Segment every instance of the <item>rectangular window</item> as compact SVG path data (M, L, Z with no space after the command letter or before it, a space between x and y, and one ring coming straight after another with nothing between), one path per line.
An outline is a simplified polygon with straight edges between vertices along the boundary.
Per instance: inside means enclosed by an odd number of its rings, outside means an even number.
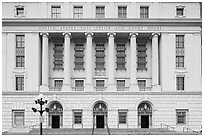
M54 18L60 18L61 14L61 7L59 6L52 6L51 9L51 17Z
M76 44L75 47L75 63L74 61L75 65L75 68L73 69L78 70L84 70L84 48L83 44Z
M25 50L25 35L16 35L16 67L24 67L25 63L24 59L25 61L25 52L24 54Z
M12 110L13 122L13 126L15 127L19 127L24 126L25 117L25 113L24 115L25 111L23 110Z
M184 8L176 8L176 15L179 16L183 16L184 14L183 10L184 12Z
M140 18L149 18L149 7L140 7Z
M56 80L54 81L55 83L55 87L57 88L61 88L63 84L63 80Z
M126 65L126 55L125 50L126 52L125 44L117 44L117 49L116 47L117 52L116 57L117 57L117 61L116 64L117 62L117 66L116 70L126 70L125 63Z
M75 80L75 87L76 89L75 90L79 91L83 91L84 89L84 80Z
M119 124L127 124L127 111L129 110L124 109L126 110L118 110L119 122Z
M82 112L74 112L74 124L82 124Z
M125 89L125 80L117 80L117 91L124 91Z
M103 80L96 80L96 91L104 91L105 81Z
M140 91L145 91L146 85L146 80L138 80L138 86Z
M177 68L181 68L184 67L184 56L176 56L176 66Z
M102 19L100 18L105 18L105 7L103 6L96 6L96 18Z
M95 49L96 53L95 58L96 56L96 63L95 61L96 65L96 68L94 69L99 70L105 70L105 49L104 44L96 44L96 48Z
M16 78L16 91L20 91L24 90L24 77L23 76L19 76L17 77Z
M176 35L176 48L184 48L184 35Z
M118 18L127 18L127 7L125 6L119 6L118 9Z
M21 16L24 15L24 7L20 6L22 7L16 7L16 14L17 16Z
M73 14L74 18L82 18L83 16L83 7L81 6L74 6L74 16Z
M137 47L137 70L147 70L146 66L147 62L146 59L147 61L147 56L146 52L147 48L146 49L146 44L138 44Z
M53 70L63 70L63 63L64 65L63 58L63 52L64 48L63 50L63 44L55 44L54 47L53 51L54 49L54 60L53 64L54 62L54 66Z
M184 90L184 77L177 77L176 82L177 86L177 90Z
M186 124L186 122L187 110L182 109L178 109L177 108L176 113L177 121L176 119L177 123L178 124Z
M184 35L176 35L176 67L179 68L183 68L184 66Z

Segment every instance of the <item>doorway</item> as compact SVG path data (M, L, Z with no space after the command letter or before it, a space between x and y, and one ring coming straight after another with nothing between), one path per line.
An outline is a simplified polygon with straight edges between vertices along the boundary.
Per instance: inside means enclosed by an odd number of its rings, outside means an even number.
M104 128L104 115L97 115L96 118L96 128Z
M53 115L52 118L52 128L60 128L60 116L58 115Z
M149 115L142 115L141 118L141 128L149 128Z

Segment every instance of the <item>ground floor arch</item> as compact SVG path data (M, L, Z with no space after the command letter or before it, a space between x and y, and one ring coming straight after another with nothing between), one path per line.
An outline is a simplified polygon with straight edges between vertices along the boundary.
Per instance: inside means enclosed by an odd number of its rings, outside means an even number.
M138 107L137 109L138 111L138 127L141 128L151 128L152 126L152 106L150 102L144 101L145 102L141 102Z
M50 102L48 107L49 107L48 119L48 123L49 127L54 128L59 128L63 126L63 108L60 102L56 101L51 101L53 102Z

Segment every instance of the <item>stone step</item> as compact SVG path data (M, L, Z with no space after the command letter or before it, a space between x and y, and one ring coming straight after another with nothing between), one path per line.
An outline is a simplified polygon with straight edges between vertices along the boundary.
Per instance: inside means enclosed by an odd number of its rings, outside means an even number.
M27 127L16 127L12 128L12 129L7 132L9 133L29 133L30 131L31 130Z

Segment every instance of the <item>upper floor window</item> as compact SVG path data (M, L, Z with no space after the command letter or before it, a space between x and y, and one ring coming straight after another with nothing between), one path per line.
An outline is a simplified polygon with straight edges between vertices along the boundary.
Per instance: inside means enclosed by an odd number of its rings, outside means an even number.
M140 7L140 18L149 18L149 7Z
M184 35L176 35L176 48L184 48Z
M63 44L55 44L54 49L54 59L53 64L54 62L54 68L52 69L57 70L63 70Z
M104 70L105 68L105 49L104 44L96 44L96 49L95 47L96 53L95 58L96 56L96 63L95 61L96 65L96 70Z
M147 56L146 52L147 48L146 49L146 44L138 44L137 49L137 70L147 70L146 66L147 62L146 59L147 61Z
M184 49L184 35L176 35L176 68L183 68L184 66L184 52L185 54Z
M12 119L13 117L12 122L13 120L12 124L13 122L13 127L19 127L24 126L25 116L25 110L12 110Z
M138 86L140 91L144 91L146 87L146 80L138 80Z
M25 35L16 35L16 67L24 67L25 61L24 62L25 58L25 52L24 54L25 50Z
M125 61L126 57L125 50L126 52L125 44L117 44L117 49L116 47L117 52L116 56L117 58L117 63L116 61L117 65L116 71L117 70L126 70L125 63L126 65L126 59Z
M24 77L22 76L17 76L16 79L16 91L20 91L24 90Z
M177 90L184 90L184 76L178 76L176 79L176 84Z
M119 6L118 9L118 18L127 18L127 7L125 6Z
M96 18L105 18L105 7L103 6L96 6Z
M103 91L104 90L105 82L104 80L96 80L96 91Z
M83 16L83 7L81 6L74 6L74 16L73 14L74 18L82 18Z
M59 6L52 6L51 9L51 17L54 18L60 18L61 14L61 7Z
M83 91L84 89L84 80L75 80L75 90L79 91Z
M75 56L74 54L75 58L75 63L74 61L75 65L75 68L73 69L78 70L84 70L84 48L83 44L76 44L75 47Z
M55 84L54 86L57 88L61 88L63 84L63 80L55 80L54 83L55 81L54 85Z
M20 17L25 16L25 7L21 5L17 5L16 7L15 5L15 16L16 16Z
M125 89L125 80L117 80L117 91L124 91Z

